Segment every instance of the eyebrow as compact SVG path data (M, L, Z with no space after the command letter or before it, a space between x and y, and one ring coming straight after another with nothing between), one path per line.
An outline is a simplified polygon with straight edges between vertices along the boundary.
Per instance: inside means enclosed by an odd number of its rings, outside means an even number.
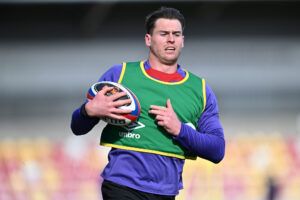
M162 33L174 33L172 34L182 33L182 31L164 31L162 30L157 32Z

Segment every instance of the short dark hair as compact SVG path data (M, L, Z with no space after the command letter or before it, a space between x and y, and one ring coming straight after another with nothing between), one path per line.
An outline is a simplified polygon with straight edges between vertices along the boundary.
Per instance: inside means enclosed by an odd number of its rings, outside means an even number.
M184 16L180 13L180 11L174 8L166 7L161 7L161 8L149 14L146 18L145 23L146 33L148 34L152 34L155 24L156 21L161 18L168 19L177 19L181 23L182 29L183 30L184 30L185 24L185 20Z

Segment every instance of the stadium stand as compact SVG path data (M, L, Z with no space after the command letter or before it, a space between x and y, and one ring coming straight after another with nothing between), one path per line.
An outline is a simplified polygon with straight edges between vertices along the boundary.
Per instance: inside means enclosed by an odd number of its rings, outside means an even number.
M240 134L227 140L227 149L224 161L216 165L200 159L196 161L188 161L184 170L185 188L176 199L183 200L241 200L258 200L267 199L268 191L272 188L272 192L276 191L279 200L295 200L300 199L300 140L295 135L286 137L279 134L273 133L271 134ZM64 141L56 141L45 138L26 138L17 140L5 139L0 141L0 199L7 200L79 200L83 199L96 200L101 199L100 188L101 178L99 174L107 161L106 155L107 151L91 141L78 143L78 140L68 139Z

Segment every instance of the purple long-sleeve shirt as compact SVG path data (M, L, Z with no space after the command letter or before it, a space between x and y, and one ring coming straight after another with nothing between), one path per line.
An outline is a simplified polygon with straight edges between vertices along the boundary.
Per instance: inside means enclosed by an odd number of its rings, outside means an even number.
M107 180L136 189L142 191L156 194L167 195L177 195L183 187L182 180L182 173L185 160L181 159L153 154L112 148L108 156L109 161L102 173L102 177ZM225 143L223 129L219 119L219 112L216 98L210 87L206 83L206 106L198 122L197 131L183 123L179 135L173 139L176 140L187 149L202 158L218 164L223 159L225 150ZM82 114L81 107L73 112L71 124L71 129L75 135L80 135L88 133L100 120L97 118L91 118ZM106 72L102 76L98 81L109 81L118 82L121 73L122 65L115 65ZM183 76L186 75L179 65L177 72ZM145 62L145 69L150 68L149 62Z

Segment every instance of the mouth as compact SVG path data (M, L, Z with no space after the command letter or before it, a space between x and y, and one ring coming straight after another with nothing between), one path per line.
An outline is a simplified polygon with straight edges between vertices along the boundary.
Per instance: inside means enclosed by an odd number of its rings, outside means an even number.
M175 47L167 47L166 46L165 51L170 52L174 52L175 51Z

